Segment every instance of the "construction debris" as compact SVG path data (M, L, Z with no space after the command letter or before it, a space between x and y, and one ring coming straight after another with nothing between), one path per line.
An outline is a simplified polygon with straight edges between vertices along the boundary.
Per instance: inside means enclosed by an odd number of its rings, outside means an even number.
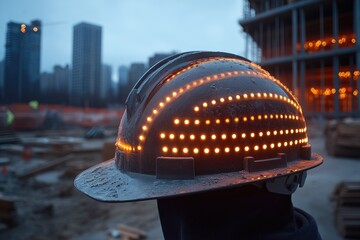
M360 239L360 182L342 182L337 185L334 192L334 198L336 202L334 214L335 214L335 223L338 230L341 235L346 238L351 238Z
M31 177L35 175L49 170L57 166L73 159L74 158L74 154L70 154L63 157L61 157L46 164L30 170L19 175L18 177L21 179L25 179Z
M326 127L325 132L325 146L328 153L333 156L356 157L360 157L360 120L349 119L345 119L340 121L336 120L329 121Z

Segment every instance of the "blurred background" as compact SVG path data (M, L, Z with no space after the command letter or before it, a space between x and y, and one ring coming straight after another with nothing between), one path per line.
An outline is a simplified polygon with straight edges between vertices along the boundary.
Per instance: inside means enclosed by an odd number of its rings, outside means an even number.
M180 52L197 50L222 51L241 55L259 64L291 89L301 104L307 121L310 140L314 151L324 155L325 164L309 172L307 184L294 194L294 203L314 216L324 239L360 238L360 111L358 88L360 70L360 4L358 0L283 0L175 1L156 0L56 1L37 0L29 1L0 1L0 239L121 239L127 231L133 233L133 239L163 239L155 201L120 204L103 204L87 198L73 188L73 179L82 170L114 156L117 129L124 110L127 96L140 77L158 61Z

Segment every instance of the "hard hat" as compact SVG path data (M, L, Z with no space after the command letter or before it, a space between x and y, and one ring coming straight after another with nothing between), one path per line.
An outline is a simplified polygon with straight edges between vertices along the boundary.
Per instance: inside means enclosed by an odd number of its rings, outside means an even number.
M115 158L83 171L75 180L75 185L80 191L97 200L115 202L155 199L237 186L252 183L266 183L269 189L280 192L277 181L284 178L286 190L303 183L305 171L322 163L322 157L312 152L308 141L306 124L300 105L288 88L260 67L246 59L236 55L220 52L188 52L169 57L155 65L144 74L131 91L126 102L126 109L119 125Z

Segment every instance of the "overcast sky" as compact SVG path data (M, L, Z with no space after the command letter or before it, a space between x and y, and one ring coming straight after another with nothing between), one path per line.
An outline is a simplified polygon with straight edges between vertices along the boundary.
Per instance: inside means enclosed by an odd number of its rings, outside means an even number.
M41 56L41 71L51 71L55 64L71 64L72 52L72 36L73 26L80 22L87 22L102 26L102 62L112 65L114 71L121 65L128 65L133 62L147 62L149 57L156 52L168 52L175 51L180 52L194 50L224 51L244 55L244 38L237 21L242 17L242 0L228 0L224 1L214 0L81 0L0 0L0 60L5 56L5 41L7 24L9 21L29 23L34 19L40 19L43 24Z

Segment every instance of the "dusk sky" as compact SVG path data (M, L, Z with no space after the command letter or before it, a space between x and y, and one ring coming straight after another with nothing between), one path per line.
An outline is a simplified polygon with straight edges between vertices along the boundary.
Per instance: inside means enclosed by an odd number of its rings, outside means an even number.
M102 62L112 65L114 74L120 65L128 65L133 62L147 62L149 57L156 52L170 52L175 51L179 52L197 50L224 51L244 55L244 36L238 23L242 16L242 1L236 0L219 1L215 0L156 0L151 1L141 0L64 0L60 1L50 0L0 0L0 61L5 55L5 42L7 23L11 21L22 23L28 23L32 20L37 19L41 20L43 25L41 56L41 71L51 71L54 65L58 64L62 65L71 64L72 54L72 44L73 26L80 22L87 22L102 26Z

